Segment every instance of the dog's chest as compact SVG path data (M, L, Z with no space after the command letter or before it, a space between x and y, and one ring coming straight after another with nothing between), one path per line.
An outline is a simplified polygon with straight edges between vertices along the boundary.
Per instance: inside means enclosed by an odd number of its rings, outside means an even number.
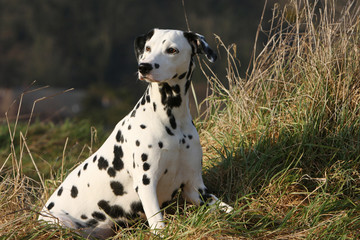
M168 201L174 190L187 181L189 177L194 175L193 172L200 172L202 153L198 134L192 122L190 114L186 112L180 112L181 109L173 108L170 110L159 101L150 101L146 94L144 96L130 113L119 124L119 128L123 133L123 139L130 154L126 157L128 166L131 170L131 175L143 175L143 179L158 180L158 192L160 204L162 200ZM136 187L141 187L145 183L135 183ZM149 99L153 99L152 95Z
M121 140L132 155L133 160L137 163L140 159L144 162L156 164L156 168L162 168L170 160L172 165L177 165L177 162L182 162L192 160L195 156L201 154L201 148L198 134L191 120L190 114L184 113L178 113L178 109L168 109L159 102L154 102L146 101L146 96L145 94L132 111L119 123L117 128L121 131ZM140 153L142 156L147 155L146 161L138 156Z

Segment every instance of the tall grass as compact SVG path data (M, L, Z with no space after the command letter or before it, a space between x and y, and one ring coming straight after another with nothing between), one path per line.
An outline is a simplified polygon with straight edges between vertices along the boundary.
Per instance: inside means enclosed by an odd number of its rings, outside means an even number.
M292 1L282 9L275 5L271 22L271 29L263 33L268 34L268 40L262 51L251 62L245 78L241 78L235 56L236 45L227 46L217 38L228 54L227 78L229 87L225 87L218 78L214 75L213 92L207 101L208 107L207 118L202 124L201 138L206 155L209 159L207 179L219 193L226 193L224 197L238 202L239 206L246 206L246 211L240 212L244 219L252 222L250 233L260 232L260 238L284 236L285 238L334 239L359 237L360 217L360 167L360 108L360 9L357 1L349 1L343 9L336 9L336 1Z
M264 31L260 26L258 34L265 33L269 40L257 55L257 44L245 78L240 77L235 45L227 46L217 37L219 43L226 53L227 69L226 84L214 74L209 75L212 92L205 102L208 110L196 123L200 133L205 155L204 166L206 185L215 193L234 206L234 212L230 214L210 210L204 206L199 208L175 202L165 214L167 225L162 236L166 239L360 239L360 127L359 94L360 66L360 9L357 1L349 1L343 9L339 9L334 1L319 1L298 0L289 2L285 7L274 6L270 29ZM75 232L55 226L41 224L36 221L37 215L47 197L60 183L70 170L65 163L77 164L99 146L82 138L79 145L74 141L77 125L68 121L64 126L33 124L15 131L17 124L9 124L9 151L3 155L7 164L1 164L0 201L0 239L42 239L69 238L82 239ZM62 147L55 150L58 162L51 162L38 151L39 143L32 134L39 138L34 128L48 136L48 132L55 131L52 137L61 136ZM132 229L123 229L113 239L147 239L156 238L140 223ZM31 178L24 168L24 163L33 167ZM54 165L50 174L43 171L46 165ZM90 145L83 148L78 146L86 143Z

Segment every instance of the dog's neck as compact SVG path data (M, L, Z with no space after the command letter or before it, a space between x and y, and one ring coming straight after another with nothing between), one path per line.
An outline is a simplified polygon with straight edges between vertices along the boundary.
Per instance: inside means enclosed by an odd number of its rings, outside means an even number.
M147 91L153 101L153 106L161 116L164 112L170 119L173 115L177 120L184 119L191 119L191 116L189 108L189 94L191 82L192 73L194 69L194 65L191 59L188 70L186 73L176 74L171 80L161 83L150 83Z

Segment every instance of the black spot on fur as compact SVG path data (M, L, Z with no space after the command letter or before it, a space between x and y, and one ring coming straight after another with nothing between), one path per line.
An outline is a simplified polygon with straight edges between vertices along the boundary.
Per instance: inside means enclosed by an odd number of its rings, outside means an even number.
M150 183L150 179L146 176L148 175L144 174L143 177L142 181L144 185L149 185Z
M186 95L190 86L191 82L190 80L187 80L185 84L185 93Z
M85 228L85 226L80 223L75 221L76 228L79 229Z
M191 147L188 145L186 145L186 148L189 149Z
M128 128L129 131L131 129L131 125L129 125Z
M138 185L135 189L136 192L138 192Z
M179 75L177 73L171 78L174 79Z
M130 205L131 211L136 212L143 212L144 214L144 210L141 202L139 201L137 202L130 203L132 204Z
M164 173L165 175L168 171L168 170L167 168Z
M119 205L115 205L111 206L108 201L102 200L98 202L98 205L100 209L101 209L108 215L112 218L116 218L123 217L125 213L124 209L120 206Z
M152 145L150 144L149 143L148 148L152 148Z
M98 221L94 219L90 219L90 220L86 222L87 226L90 227L96 227L94 226L98 225Z
M181 105L182 100L180 95L177 91L179 86L177 85L176 85L173 87L171 87L168 83L164 83L160 85L159 90L161 97L161 101L163 105L169 108L178 107Z
M144 95L141 99L141 105L144 105L146 101L145 98L145 97Z
M110 186L112 189L115 195L120 196L125 194L123 185L120 182L116 181L112 181L110 184Z
M185 184L183 182L180 186L180 188L183 192L183 190L185 186Z
M150 169L150 164L146 163L144 163L143 166L143 170L146 171Z
M150 95L147 95L146 98L146 100L149 104L150 102Z
M109 165L107 160L106 160L102 157L100 157L98 162L98 166L99 170L105 169L106 170L108 166Z
M135 109L138 109L140 107L140 103L138 102L135 107Z
M173 91L177 94L181 93L180 92L180 87L177 83L176 85L172 87Z
M147 128L146 127L144 124L142 124L139 126L143 129Z
M47 207L47 208L49 211L54 207L55 203L53 202L51 202Z
M174 135L172 131L166 126L165 125L165 129L167 133L171 136L173 136Z
M181 140L182 144L185 144L186 142L184 138Z
M163 144L160 140L158 143L159 148L163 148Z
M83 170L86 170L87 169L88 163L86 163L83 168Z
M85 215L83 213L80 217L80 218L85 220L89 218Z
M78 175L77 173L78 177L80 177L81 173L81 170L79 170Z
M76 198L78 194L78 190L76 186L72 186L71 191L71 197Z
M95 211L95 212L92 213L92 217L95 217L93 218L99 221L105 221L106 219L106 217L103 213Z
M139 217L139 213L144 213L144 210L141 202L140 201L138 202L132 202L130 206L130 211L127 215L127 218L130 219L137 219L135 218Z
M192 135L188 135L188 137L190 140L194 137Z
M159 64L155 63L154 66L157 70L160 66Z
M170 124L173 129L176 129L177 126L176 121L174 116L172 115L169 120Z
M124 164L121 158L123 157L123 151L121 146L116 146L115 144L114 149L114 159L112 163L115 170L119 171L119 170L123 169L124 165Z
M141 155L142 162L143 161L147 161L148 157L148 155L144 153Z
M124 141L124 137L121 132L122 131L118 130L116 137L117 142L121 142L122 144Z
M153 102L153 107L155 113L156 111L156 104L157 103Z
M133 161L133 167L135 170L135 161Z
M184 74L179 75L179 78L180 80L184 78L185 77L187 72L182 73Z
M135 117L136 113L136 110L133 110L130 116L131 117Z
M116 172L114 168L113 167L109 167L107 171L108 175L111 177L115 177L116 176Z
M57 193L58 196L62 196L61 195L63 191L63 187L60 187L60 188Z
M139 140L136 140L135 144L136 142L136 146L140 146L140 144Z
M97 160L97 156L95 155L93 159L93 163L94 162Z
M104 212L108 214L110 212L111 208L108 202L104 200L102 200L98 202L98 205L100 209L104 210Z

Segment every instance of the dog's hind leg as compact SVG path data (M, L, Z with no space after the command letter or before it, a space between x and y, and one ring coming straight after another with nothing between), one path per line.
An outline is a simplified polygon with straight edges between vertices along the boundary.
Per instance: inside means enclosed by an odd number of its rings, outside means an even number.
M209 192L205 186L203 182L201 176L200 178L197 182L200 184L195 184L185 185L184 189L183 190L183 195L186 200L198 206L205 204L212 207L217 206L222 210L228 213L229 213L234 210L233 209L232 207L225 203L221 201L214 195L210 193Z

